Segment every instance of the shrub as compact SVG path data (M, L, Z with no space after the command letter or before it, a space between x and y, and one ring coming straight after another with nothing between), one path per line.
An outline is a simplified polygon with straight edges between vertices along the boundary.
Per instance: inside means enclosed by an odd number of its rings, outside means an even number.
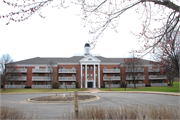
M84 106L79 110L78 115L78 119L81 120L81 119L86 120L148 120L151 119L149 120L157 119L155 120L170 119L174 120L180 118L179 113L179 106L163 105L136 105L112 106L102 106L93 105L89 106ZM74 112L72 114L69 109L68 111L65 111L62 117L62 119L67 120L75 120L77 119Z
M1 85L1 88L3 88L3 85Z
M151 85L145 85L145 87L151 87Z
M105 82L103 82L103 88L105 88Z
M53 81L52 84L52 88L54 89L58 89L60 85L61 84L57 81Z
M78 86L78 82L76 82L76 88L80 88Z
M31 89L31 86L26 86L25 89Z
M0 119L4 119L2 120L7 119L8 120L13 119L24 120L28 120L37 119L38 117L39 116L35 116L31 113L32 114L28 113L30 114L25 113L23 110L17 108L13 108L4 106L1 106L0 109L0 115L1 113Z
M124 88L126 87L125 81L121 81L120 84L121 87Z

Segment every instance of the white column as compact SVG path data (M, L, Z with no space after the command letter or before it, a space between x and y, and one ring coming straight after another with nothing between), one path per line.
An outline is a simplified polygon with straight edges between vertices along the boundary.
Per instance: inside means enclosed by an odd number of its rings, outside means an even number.
M81 66L81 77L80 75L81 79L81 89L82 87L82 63Z
M100 64L98 64L98 88L100 88Z
M94 65L94 88L96 88L96 84L95 71L95 63Z
M85 80L85 88L87 88L87 64L85 64L85 75L86 73L85 77L86 75Z

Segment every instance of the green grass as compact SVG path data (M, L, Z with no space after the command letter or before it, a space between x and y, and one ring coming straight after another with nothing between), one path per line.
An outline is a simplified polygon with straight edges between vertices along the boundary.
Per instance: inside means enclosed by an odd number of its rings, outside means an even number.
M61 92L66 92L66 89L52 89L54 90L48 89L17 89L13 88L15 89L11 88L6 88L4 92L2 88L1 90L1 94L6 93L11 93L15 94L22 93L45 93L58 92L56 93ZM82 89L67 89L67 92L74 91L81 91ZM87 91L90 89L84 88L83 89L83 91Z
M174 82L172 87L167 86L157 87L137 87L136 89L132 88L126 88L126 91L148 91L163 92L177 92L178 94L179 90L179 82ZM110 88L111 89L110 90L115 91L125 91L125 88ZM109 90L109 88L99 88L99 90L104 91L105 91Z

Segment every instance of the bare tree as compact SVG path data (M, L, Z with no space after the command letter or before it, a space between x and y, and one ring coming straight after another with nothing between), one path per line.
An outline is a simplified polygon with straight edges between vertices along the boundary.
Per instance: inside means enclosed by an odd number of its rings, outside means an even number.
M49 76L50 77L51 89L52 91L52 87L53 77L53 67L54 63L52 59L51 59L48 64Z
M133 52L132 58L130 58L124 59L124 64L126 67L126 71L125 69L126 73L126 76L130 78L128 79L132 79L134 84L134 88L136 88L136 81L139 80L143 80L140 78L144 77L142 75L144 71L143 67L142 69L141 67L142 63L140 63L140 60L134 56L134 54Z
M3 90L5 91L5 85L6 81L14 81L19 78L17 77L21 74L19 74L15 65L13 62L13 60L12 60L10 55L9 54L6 54L2 55L0 63L0 69L2 82L3 86Z
M108 82L109 91L110 91L112 80L113 79L109 76L110 77L106 76L107 80L108 78L107 84Z

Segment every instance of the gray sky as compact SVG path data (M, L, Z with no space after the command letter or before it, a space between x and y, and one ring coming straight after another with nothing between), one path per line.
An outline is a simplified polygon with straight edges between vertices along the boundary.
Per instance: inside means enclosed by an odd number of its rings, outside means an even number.
M40 18L37 13L27 20L22 22L12 22L7 26L8 19L0 19L0 34L1 32L0 39L0 57L3 54L10 54L14 61L17 61L30 58L37 57L70 57L76 54L83 54L84 50L84 45L89 41L87 40L92 40L93 36L89 34L88 28L84 27L80 16L76 15L81 13L79 7L70 6L72 7L65 9L49 8L43 9L43 15L47 17L44 19ZM119 20L118 33L113 30L109 28L106 29L103 36L98 41L96 45L95 49L91 50L91 53L95 54L99 54L105 57L125 57L129 56L128 51L139 48L136 36L130 34L131 31L135 33L140 32L141 28L141 23L137 14L133 10L129 10L123 14ZM0 15L5 14L11 11L10 7L5 4L4 5L1 0L0 5L0 10L1 8ZM145 57L146 60L150 57Z

